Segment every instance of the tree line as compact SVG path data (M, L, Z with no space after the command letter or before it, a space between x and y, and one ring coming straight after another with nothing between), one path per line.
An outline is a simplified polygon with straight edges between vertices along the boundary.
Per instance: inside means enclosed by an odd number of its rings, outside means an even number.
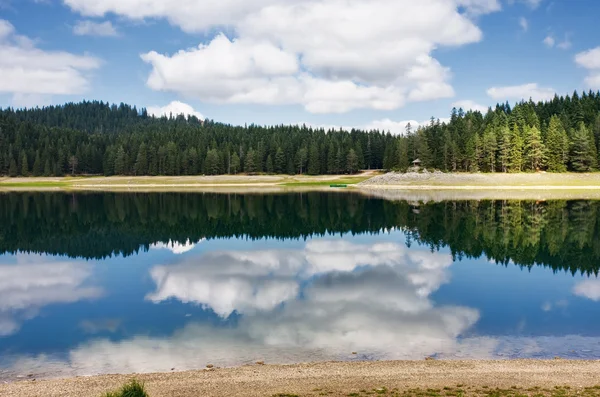
M254 125L236 126L180 115L157 118L149 115L146 110L123 104L117 105L94 101L31 109L0 109L0 175L21 176L106 175L208 175L250 173L297 174L330 174L355 173L362 169L408 170L414 160L419 159L422 167L450 172L522 172L544 170L552 172L586 172L598 169L600 157L600 92L591 92L575 93L543 102L523 101L512 107L507 103L490 107L486 113L453 109L448 122L432 119L428 125L417 128L408 125L404 134L395 136L385 131L341 130L282 125L266 127Z
M447 246L455 259L484 257L506 266L515 264L527 269L536 266L547 266L554 270L597 275L600 268L600 202L579 200L538 202L534 201L460 201L420 204L371 198L359 194L324 192L258 195L260 194L126 193L90 193L73 195L65 193L9 193L0 195L0 253L28 252L98 259L119 255L128 256L147 250L155 243L180 242L232 238L261 239L303 239L344 234L376 234L395 228L403 231L409 244L420 243L435 251Z

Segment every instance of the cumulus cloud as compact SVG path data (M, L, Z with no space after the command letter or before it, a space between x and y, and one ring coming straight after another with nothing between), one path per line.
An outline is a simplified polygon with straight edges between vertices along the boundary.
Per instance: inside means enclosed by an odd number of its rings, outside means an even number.
M575 62L580 66L588 70L590 74L586 77L585 82L588 87L594 89L600 89L600 47L598 47L582 52L578 53L575 57Z
M573 293L578 296L583 297L595 301L600 301L600 280L595 280L589 279L591 280L586 280L579 283L575 285L573 289Z
M17 34L13 26L8 21L0 20L0 76L0 92L13 94L16 102L22 102L23 98L33 98L37 95L70 94L79 94L87 91L89 87L89 72L99 67L101 63L98 59L88 55L76 55L68 52L56 51L46 51L36 48L33 41L26 37Z
M553 98L555 94L555 90L553 88L539 87L537 83L530 83L516 86L494 87L487 90L487 94L493 99L503 101L509 99L513 99L518 101L531 99L537 101L549 100Z
M113 37L119 36L116 29L110 21L97 22L90 20L82 20L77 22L73 29L73 33L76 35L82 36L86 35L90 36Z
M472 110L481 112L482 114L486 114L488 110L488 107L471 100L461 100L453 103L452 106L458 109L462 108L465 111Z
M91 268L87 263L73 262L53 262L47 263L39 258L24 256L20 256L17 265L0 265L0 335L10 334L18 330L21 322L35 316L42 307L53 304L62 303L70 303L85 299L92 299L101 296L102 290L97 287L83 285L91 273Z
M167 116L168 118L171 114L174 118L179 115L190 116L194 116L203 121L205 118L201 113L197 111L191 106L185 103L178 101L173 101L167 105L162 107L156 106L152 106L147 108L148 114L157 117Z
M528 31L529 24L528 26L528 20L524 17L520 17L519 20L519 25L524 32Z
M454 96L450 70L432 57L432 52L441 47L456 47L480 41L483 34L474 21L474 16L499 11L501 2L494 0L426 0L417 2L409 0L227 0L215 2L188 2L185 7L172 7L168 0L101 0L93 2L81 0L65 0L66 4L83 15L98 17L113 13L133 19L164 18L188 32L211 32L222 29L235 35L231 38L221 34L195 48L185 49L173 54L160 54L154 50L142 55L142 59L153 67L146 84L154 90L168 91L214 103L292 104L301 106L313 113L347 112L354 109L365 108L388 110L399 108L409 101L423 101Z
M548 35L544 38L543 42L546 46L550 48L554 47L555 44L555 40L553 36L549 35Z
M352 272L360 266L385 266L403 269L403 277L409 280L418 295L426 296L446 280L444 269L451 264L451 256L411 250L403 246L391 243L381 243L369 245L351 244L344 241L314 240L306 244L304 250L231 251L207 253L195 258L188 258L176 265L155 266L151 271L151 276L157 286L157 290L146 298L156 303L172 298L188 303L192 302L211 309L221 316L226 318L234 312L243 313L272 310L279 305L296 297L302 282L315 276L335 272Z

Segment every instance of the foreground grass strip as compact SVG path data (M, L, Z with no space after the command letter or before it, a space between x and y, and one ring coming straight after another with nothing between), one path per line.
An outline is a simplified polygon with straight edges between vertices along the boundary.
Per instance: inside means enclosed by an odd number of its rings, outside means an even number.
M131 382L125 385L119 390L115 392L110 392L102 396L104 397L149 397L145 390L144 385L136 380L132 380Z
M460 385L456 385L456 387L445 387L442 389L407 389L401 390L397 388L390 389L384 386L370 390L362 389L359 391L348 393L336 393L332 391L324 391L321 389L314 389L312 393L299 395L293 394L276 394L271 397L284 397L325 396L366 397L370 396L375 397L381 396L394 397L600 397L600 386L581 388L574 389L569 386L561 386L545 388L536 387L532 388L524 388L513 386L509 389L502 389L485 386L479 387Z

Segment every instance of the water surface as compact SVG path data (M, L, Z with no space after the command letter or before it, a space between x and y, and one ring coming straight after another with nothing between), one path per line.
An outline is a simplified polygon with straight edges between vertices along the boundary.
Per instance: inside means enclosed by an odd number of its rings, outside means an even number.
M119 194L13 193L0 195L0 378L12 379L33 374L38 377L201 369L207 364L230 366L255 362L284 363L329 360L418 359L430 356L445 359L478 358L600 358L600 282L597 278L600 254L600 201L460 201L433 203L390 201L355 194L318 192L270 195L182 194Z

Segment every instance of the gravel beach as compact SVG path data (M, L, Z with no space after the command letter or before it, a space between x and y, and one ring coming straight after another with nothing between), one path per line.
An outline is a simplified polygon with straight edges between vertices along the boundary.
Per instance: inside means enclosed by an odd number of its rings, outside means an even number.
M433 360L385 362L335 362L281 366L277 365L254 365L235 368L139 375L113 375L50 380L30 380L0 385L0 396L7 397L100 396L105 392L115 389L134 377L144 382L150 397L167 396L177 397L216 396L244 397L284 395L313 396L325 395L334 396L358 395L359 390L406 390L421 388L461 387L467 393L483 387L487 390L498 388L503 389L540 387L540 395L544 395L544 390L549 393L556 386L567 386L576 394L588 387L600 384L600 361L570 361L557 359L549 361L532 360L480 361L439 361ZM370 394L383 394L376 391Z

